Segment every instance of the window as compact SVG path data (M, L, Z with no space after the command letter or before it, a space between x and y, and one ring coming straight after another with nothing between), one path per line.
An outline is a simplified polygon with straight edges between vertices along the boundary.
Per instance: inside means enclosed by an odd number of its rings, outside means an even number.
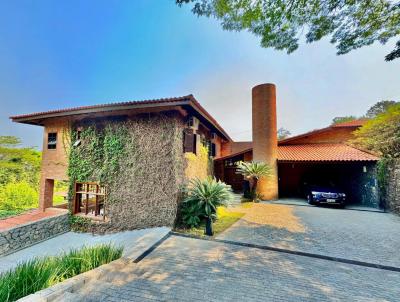
M57 141L57 133L48 133L48 149L56 149Z
M73 145L73 147L77 147L80 146L81 142L81 130L77 130L76 133L76 140Z
M207 140L206 145L208 149L208 155L211 157L215 157L216 155L216 144L211 142L212 141L208 141Z
M216 156L216 144L215 143L211 143L211 156L214 157Z

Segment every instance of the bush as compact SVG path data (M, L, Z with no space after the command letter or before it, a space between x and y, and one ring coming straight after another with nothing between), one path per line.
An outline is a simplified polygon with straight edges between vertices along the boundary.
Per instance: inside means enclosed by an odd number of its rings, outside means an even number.
M196 179L191 181L187 190L187 195L182 204L182 219L185 226L190 227L197 227L203 218L216 218L216 211L218 206L225 205L233 199L232 190L230 186L220 181L218 181L214 178L210 177L204 180Z
M34 189L26 182L22 181L23 182L10 183L4 186L0 191L0 210L23 210L38 207L38 192Z
M258 201L263 197L257 192L257 188L258 180L262 177L269 177L272 172L272 168L268 164L261 162L246 162L240 161L242 162L237 163L237 168L236 173L242 175L249 180L250 192L244 192L247 193L243 196L245 197L249 196L253 201Z
M114 247L109 244L92 247L85 247L79 250L72 250L57 257L52 257L36 258L30 261L20 264L14 269L0 275L0 301L8 302L9 301L15 301L21 298L53 285L64 280L102 265L108 263L121 257L123 249Z

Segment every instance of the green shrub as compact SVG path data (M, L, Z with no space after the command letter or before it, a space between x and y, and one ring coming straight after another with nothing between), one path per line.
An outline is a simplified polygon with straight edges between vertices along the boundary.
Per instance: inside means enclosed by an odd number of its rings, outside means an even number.
M249 180L250 186L250 192L246 194L245 198L249 197L254 201L259 201L262 197L257 191L257 185L260 178L265 177L269 177L272 173L272 168L268 164L261 162L244 162L242 161L237 163L237 168L236 173L242 175Z
M15 216L21 213L22 212L24 211L22 210L0 210L0 219L3 219L11 217L11 216Z
M26 182L22 181L23 182L10 183L4 186L0 191L0 210L23 210L38 207L38 192L34 189Z
M23 297L50 286L69 278L115 260L121 257L123 249L114 247L109 244L105 244L93 247L87 247L77 250L72 250L57 257L52 257L36 258L30 261L20 264L14 269L0 275L0 301L8 302L9 301L15 301Z
M216 218L217 207L226 204L233 199L231 187L220 181L218 181L214 178L210 177L204 180L196 179L191 181L186 193L187 197L183 201L181 210L183 223L188 227L197 227L203 218Z
M88 232L88 231L92 225L93 221L89 218L70 214L69 219L70 224L71 228L74 232Z

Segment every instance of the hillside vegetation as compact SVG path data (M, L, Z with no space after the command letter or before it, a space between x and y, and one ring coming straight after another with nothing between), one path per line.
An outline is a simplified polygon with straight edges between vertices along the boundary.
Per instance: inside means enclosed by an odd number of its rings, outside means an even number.
M21 142L17 137L9 136L0 136L0 219L8 216L17 214L25 210L38 207L38 195L41 153L33 148L20 148Z

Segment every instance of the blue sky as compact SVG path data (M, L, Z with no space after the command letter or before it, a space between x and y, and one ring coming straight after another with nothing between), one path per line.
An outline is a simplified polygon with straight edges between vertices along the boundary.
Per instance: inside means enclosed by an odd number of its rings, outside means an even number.
M12 0L0 2L0 135L15 135L21 137L25 145L41 147L42 128L12 123L7 119L10 115L107 102L177 96L193 93L202 104L237 141L251 139L251 88L259 83L272 82L277 85L278 103L278 124L288 129L295 134L328 125L333 117L344 115L361 115L374 103L383 99L400 100L400 60L389 63L383 61L384 55L392 50L395 40L384 46L375 44L342 56L336 56L334 46L325 41L303 46L293 54L261 48L257 38L246 32L224 32L215 20L193 16L188 7L178 8L173 0L79 1Z

